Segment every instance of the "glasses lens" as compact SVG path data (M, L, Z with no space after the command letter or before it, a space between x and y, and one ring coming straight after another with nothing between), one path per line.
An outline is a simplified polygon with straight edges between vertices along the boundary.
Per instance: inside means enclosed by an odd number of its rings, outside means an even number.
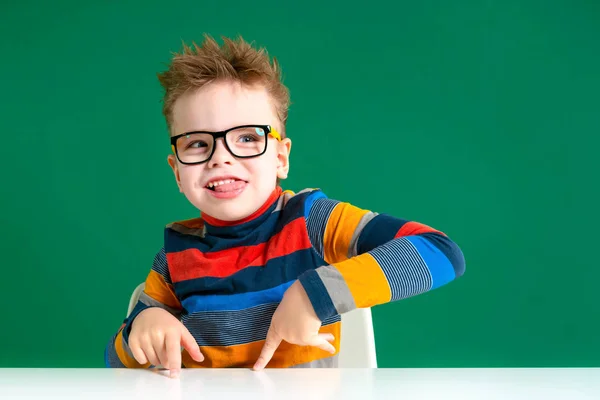
M238 128L228 132L226 138L227 143L232 152L235 156L246 157L255 156L264 152L266 144L266 137L267 135L264 129L260 127L246 127L244 128Z
M214 139L210 134L194 133L179 138L176 144L178 157L182 163L196 163L206 161L209 157L212 151L214 144Z

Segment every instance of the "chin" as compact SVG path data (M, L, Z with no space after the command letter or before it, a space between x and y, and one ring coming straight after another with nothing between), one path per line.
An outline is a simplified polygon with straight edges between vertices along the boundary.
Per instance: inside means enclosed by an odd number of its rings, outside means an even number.
M251 215L259 209L262 205L258 198L252 196L244 195L238 197L234 199L224 200L216 200L212 198L200 195L192 199L188 199L203 213L219 220L231 222L241 220Z

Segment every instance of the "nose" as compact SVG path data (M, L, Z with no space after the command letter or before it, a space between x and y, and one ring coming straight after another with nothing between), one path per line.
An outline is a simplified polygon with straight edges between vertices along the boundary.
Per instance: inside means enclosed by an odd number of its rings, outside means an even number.
M224 165L231 165L235 162L235 157L229 152L227 148L223 138L220 138L215 141L214 147L215 146L214 152L211 158L208 163L210 168L212 168Z

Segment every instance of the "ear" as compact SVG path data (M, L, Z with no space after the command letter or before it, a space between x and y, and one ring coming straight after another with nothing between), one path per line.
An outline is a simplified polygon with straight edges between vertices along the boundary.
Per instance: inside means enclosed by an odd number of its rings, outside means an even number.
M184 192L182 190L180 179L180 178L176 156L172 154L171 153L168 157L168 162L173 171L180 192Z
M292 142L289 138L285 138L278 142L277 151L278 164L277 169L277 177L280 179L286 179L288 175L289 169L289 157L291 149Z

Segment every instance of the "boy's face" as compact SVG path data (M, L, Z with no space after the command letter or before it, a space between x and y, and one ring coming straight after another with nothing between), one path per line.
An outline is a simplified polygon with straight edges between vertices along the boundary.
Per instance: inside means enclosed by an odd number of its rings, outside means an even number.
M204 213L216 218L227 221L233 221L245 218L257 210L264 204L275 188L277 178L287 179L291 141L285 138L281 142L268 135L266 153L254 158L236 158L226 149L223 139L217 139L212 159L202 164L188 165L180 163L174 154L169 155L168 161L174 172L179 188L191 203ZM281 133L281 127L270 97L263 86L248 87L235 82L214 82L181 97L175 102L173 110L172 136L193 131L220 131L242 125L270 125ZM236 182L222 185L217 191L206 186L210 183L232 179Z

